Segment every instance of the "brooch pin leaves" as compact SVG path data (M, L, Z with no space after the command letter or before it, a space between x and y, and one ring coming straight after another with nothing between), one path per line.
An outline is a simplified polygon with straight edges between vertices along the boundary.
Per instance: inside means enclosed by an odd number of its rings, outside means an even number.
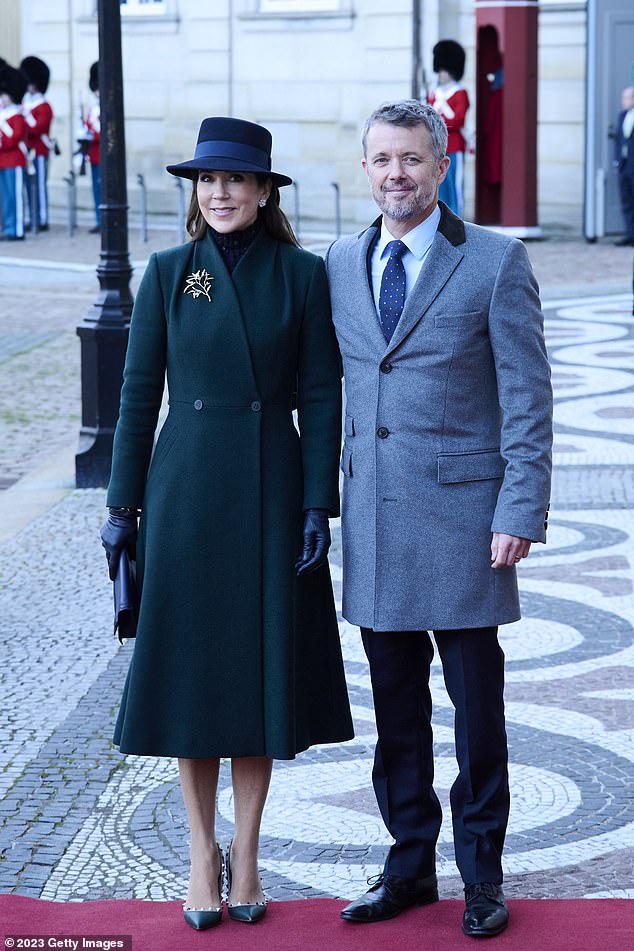
M189 294L195 299L203 295L206 297L209 302L212 302L211 291L214 278L204 269L200 269L188 276L185 283L184 294Z

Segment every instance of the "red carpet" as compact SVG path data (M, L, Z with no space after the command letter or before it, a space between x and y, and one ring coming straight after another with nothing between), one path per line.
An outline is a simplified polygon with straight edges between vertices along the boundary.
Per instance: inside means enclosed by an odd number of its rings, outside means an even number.
M132 935L132 951L214 951L329 951L336 948L351 951L451 951L482 947L484 942L464 937L459 930L463 903L449 900L424 908L409 910L391 921L368 925L350 925L338 919L338 911L345 903L323 899L271 902L265 920L252 926L233 922L225 916L219 926L204 933L194 932L183 923L180 904L137 900L59 903L11 895L0 895L0 950L9 947L6 935ZM634 901L619 899L581 900L528 900L510 900L511 923L506 932L484 945L494 951L632 951L634 947ZM57 944L58 948L73 948L70 943ZM55 947L45 941L43 948Z

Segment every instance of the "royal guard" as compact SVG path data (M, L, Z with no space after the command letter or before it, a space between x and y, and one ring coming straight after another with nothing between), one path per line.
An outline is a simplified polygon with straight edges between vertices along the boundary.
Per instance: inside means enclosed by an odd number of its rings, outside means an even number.
M27 76L20 70L4 65L0 70L0 195L5 241L24 240L24 182L27 150L25 140L27 127L22 111L21 102L27 87Z
M50 81L50 70L46 63L37 57L29 56L22 59L21 68L28 78L27 91L22 103L27 129L26 143L31 161L29 165L29 178L33 169L34 186L27 189L30 223L30 230L35 222L38 231L48 230L48 201L47 184L49 156L55 145L50 135L53 112L50 104L44 97Z
M94 95L93 100L84 120L86 129L90 139L87 152L91 168L93 194L96 217L96 225L89 232L94 233L99 233L101 228L101 185L100 162L100 135L101 131L99 90L98 61L91 64L89 76L89 87Z
M439 187L439 198L458 216L463 217L463 203L464 156L466 145L463 129L469 105L469 99L466 90L459 84L464 74L465 60L465 50L460 44L452 40L441 40L433 47L433 68L438 77L438 84L428 94L428 102L443 117L448 129L448 140L447 155L452 160L446 177Z

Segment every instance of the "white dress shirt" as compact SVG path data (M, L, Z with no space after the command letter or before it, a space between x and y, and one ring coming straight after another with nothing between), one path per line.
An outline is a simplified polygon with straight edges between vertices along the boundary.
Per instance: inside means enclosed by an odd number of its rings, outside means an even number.
M408 250L403 253L402 257L406 278L406 301L421 271L434 239L440 220L440 211L438 204L429 217L403 236L400 240L406 245ZM382 276L389 257L386 246L392 241L397 240L388 230L383 218L380 235L376 241L372 252L371 263L372 288L377 314L379 314L379 301Z

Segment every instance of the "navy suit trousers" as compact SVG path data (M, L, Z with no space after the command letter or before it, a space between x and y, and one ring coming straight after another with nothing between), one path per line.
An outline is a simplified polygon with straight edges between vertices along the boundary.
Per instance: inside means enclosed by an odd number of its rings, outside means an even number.
M634 167L628 167L619 171L619 188L621 204L625 228L625 237L627 240L634 241Z
M370 668L378 734L372 781L383 820L395 840L385 864L385 873L408 878L424 878L435 871L435 851L442 818L440 804L433 788L434 768L429 675L434 649L428 631L382 632L361 628L362 638ZM459 772L450 794L456 863L464 882L503 882L501 859L509 812L508 757L504 715L504 656L497 638L497 627L433 632L442 664L446 687L455 709L455 742Z

